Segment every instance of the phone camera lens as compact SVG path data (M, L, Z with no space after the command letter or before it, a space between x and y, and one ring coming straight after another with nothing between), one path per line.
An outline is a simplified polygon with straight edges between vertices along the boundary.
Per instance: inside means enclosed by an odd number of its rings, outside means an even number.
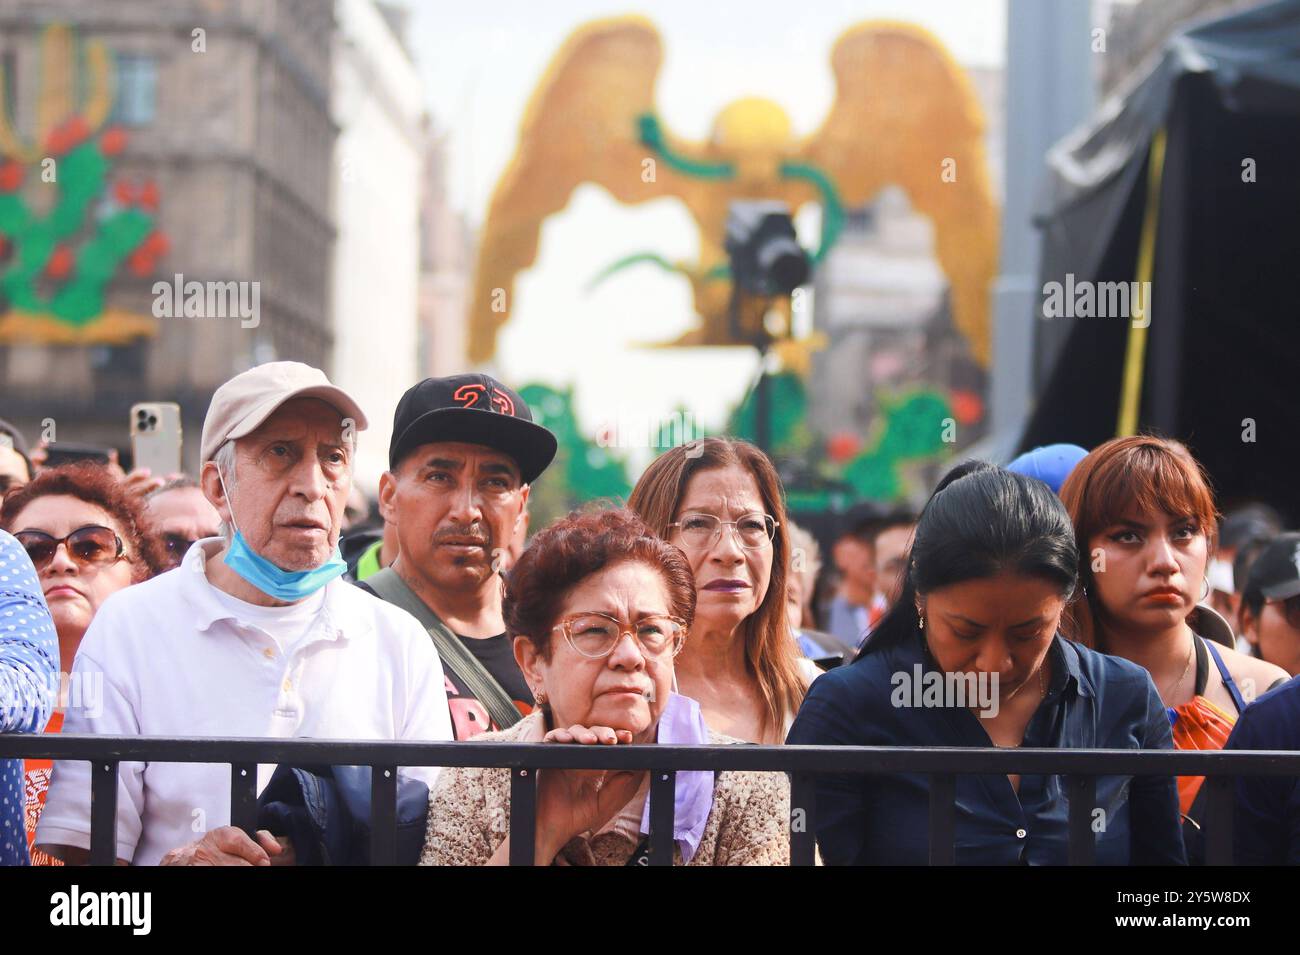
M157 423L157 419L156 416L150 415L148 418L148 423L151 428L156 427Z

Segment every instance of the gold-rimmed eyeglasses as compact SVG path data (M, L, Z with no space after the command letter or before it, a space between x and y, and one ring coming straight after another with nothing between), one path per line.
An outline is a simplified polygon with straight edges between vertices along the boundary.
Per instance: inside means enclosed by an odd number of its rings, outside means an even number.
M610 654L624 634L630 634L648 656L658 656L668 652L675 656L682 649L686 634L686 623L679 618L669 615L651 615L640 618L633 624L626 624L609 615L598 612L581 612L567 616L554 628L562 631L571 646L580 655L591 658L601 658Z

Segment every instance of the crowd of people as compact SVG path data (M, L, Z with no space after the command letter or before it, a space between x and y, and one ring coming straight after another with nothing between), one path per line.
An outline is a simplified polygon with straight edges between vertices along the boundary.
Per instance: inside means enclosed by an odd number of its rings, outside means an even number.
M314 367L276 361L240 373L216 390L204 421L196 476L125 473L114 463L45 464L14 427L0 424L0 732L583 744L775 744L1146 749L1300 749L1300 536L1262 503L1219 511L1204 471L1182 443L1152 435L1036 449L1005 466L966 461L944 476L918 514L861 504L823 542L791 520L776 467L761 450L739 439L712 437L661 453L642 474L626 503L592 504L530 534L529 491L555 458L557 442L513 389L483 373L423 380L398 402L373 527L351 478L364 409ZM370 771L347 766L258 766L256 831L232 826L228 765L124 761L119 767L115 853L121 865L303 865L367 860ZM510 859L510 777L507 769L402 767L397 775L398 861L431 865L503 865ZM674 863L688 865L783 865L789 863L790 785L783 773L690 772L674 777ZM547 770L538 773L533 855L540 865L634 865L649 858L648 773ZM928 775L820 775L815 779L818 859L828 864L924 864L928 855ZM960 775L956 783L955 859L960 863L1063 864L1068 854L1068 804L1062 776ZM87 762L0 759L0 864L62 865L89 861L91 784ZM1116 776L1097 779L1096 860L1114 865L1202 862L1203 803L1201 777ZM1295 779L1237 779L1234 854L1240 863L1300 862L1300 810Z

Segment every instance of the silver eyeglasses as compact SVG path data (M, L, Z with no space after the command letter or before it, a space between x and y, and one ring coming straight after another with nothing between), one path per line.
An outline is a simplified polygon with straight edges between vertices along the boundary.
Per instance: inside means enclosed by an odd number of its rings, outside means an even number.
M773 540L776 528L780 524L772 516L764 513L755 512L743 516L735 521L723 521L714 515L701 513L687 513L679 521L668 524L669 528L679 528L682 542L691 548L700 549L711 547L717 542L724 526L731 527L743 548L750 549L762 548Z

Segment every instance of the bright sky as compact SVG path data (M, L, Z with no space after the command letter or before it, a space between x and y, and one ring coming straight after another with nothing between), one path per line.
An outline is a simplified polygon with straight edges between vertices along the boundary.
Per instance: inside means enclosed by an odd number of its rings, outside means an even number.
M817 128L835 94L828 56L835 39L850 25L873 18L903 19L931 30L963 65L998 65L1004 60L1005 0L801 0L658 0L647 8L597 0L486 0L478 4L432 0L407 0L413 11L411 40L436 124L452 133L449 184L453 202L477 227L483 220L494 184L512 155L524 106L555 52L570 33L590 19L632 13L648 15L663 36L666 53L658 84L658 109L667 126L681 137L705 139L718 110L745 95L768 97L785 108L799 136ZM583 289L593 275L624 254L654 250L671 259L695 259L699 242L692 217L674 200L622 207L596 186L578 189L566 210L546 221L538 262L516 281L513 315L498 339L497 365L503 377L516 386L534 380L576 387L580 419L589 433L608 420L661 417L682 404L709 428L720 427L728 408L738 401L757 368L757 354L748 349L643 350L633 344L673 338L694 324L687 281L645 266L620 273L589 294Z

